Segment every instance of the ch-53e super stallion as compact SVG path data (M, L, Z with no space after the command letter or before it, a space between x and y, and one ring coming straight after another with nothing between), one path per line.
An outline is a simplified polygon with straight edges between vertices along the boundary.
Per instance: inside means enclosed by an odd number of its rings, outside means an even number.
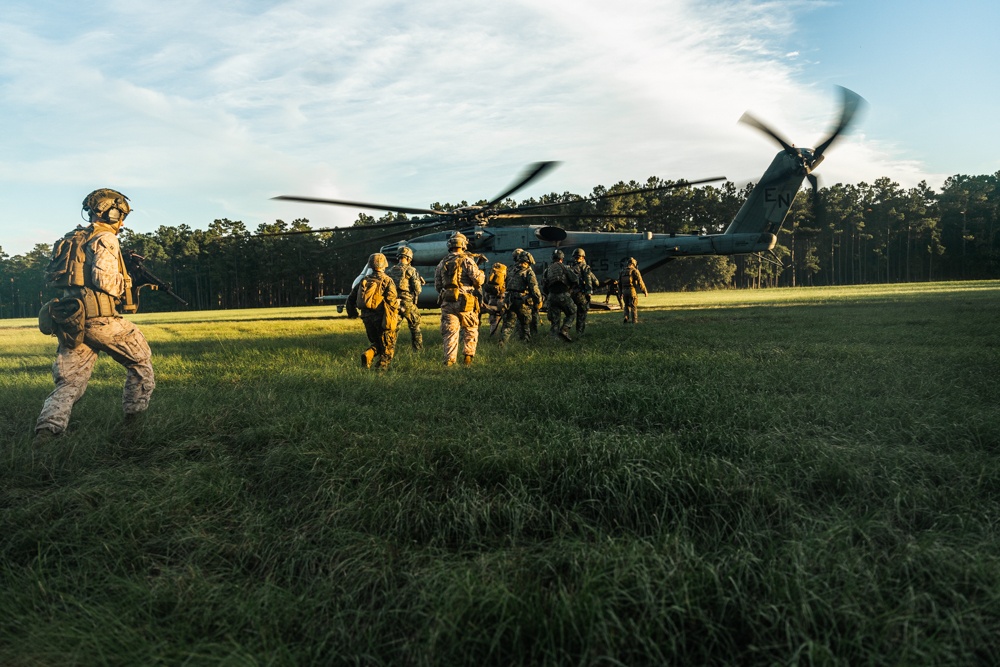
M628 191L568 202L497 208L505 199L555 166L554 161L532 164L512 186L482 206L467 206L452 211L394 206L362 202L294 196L274 197L279 200L337 205L427 216L422 218L334 230L314 230L282 234L403 227L408 229L366 239L365 243L406 235L422 234L382 246L378 251L392 259L404 245L413 251L412 263L432 287L435 267L447 253L447 239L458 229L468 238L468 251L477 254L482 268L487 271L494 262L510 264L513 249L527 249L536 259L535 271L542 272L554 248L584 249L592 270L603 283L617 279L623 260L632 256L643 273L680 257L771 253L777 242L777 235L804 180L809 180L815 196L818 186L814 173L831 144L850 124L865 101L859 95L843 87L840 118L817 148L796 147L747 112L740 120L773 138L781 147L733 219L721 233L679 234L573 231L554 225L518 224L506 227L506 221L525 221L532 218L593 217L545 211L571 204L723 180L719 178L675 182L662 187ZM435 308L437 295L432 288L425 288L420 296L419 307ZM319 296L320 300L343 304L347 295ZM368 270L367 265L354 283L358 283ZM631 217L627 213L600 217Z

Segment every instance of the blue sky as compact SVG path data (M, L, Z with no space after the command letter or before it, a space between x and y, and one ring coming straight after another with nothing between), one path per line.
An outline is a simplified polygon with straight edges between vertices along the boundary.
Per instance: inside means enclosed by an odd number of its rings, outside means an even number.
M727 177L739 183L758 179L777 148L737 119L748 109L799 146L819 143L836 113L836 84L858 91L870 104L851 132L831 148L818 174L825 185L887 177L908 188L925 179L936 190L950 174L991 174L1000 170L1000 137L993 116L998 108L995 63L1000 60L993 33L1000 22L1000 10L987 1L867 0L574 0L463 2L456 0L330 2L326 0L174 2L6 0L0 19L0 109L0 248L12 256L49 243L77 223L82 197L99 186L119 189L131 198L135 209L126 223L142 232L180 223L204 229L217 217L243 221L251 230L261 223L307 217L315 227L351 225L359 211L269 200L282 193L415 206L489 198L500 192L532 161L561 160L561 167L517 194L518 199L553 192L589 193L594 186L635 179Z

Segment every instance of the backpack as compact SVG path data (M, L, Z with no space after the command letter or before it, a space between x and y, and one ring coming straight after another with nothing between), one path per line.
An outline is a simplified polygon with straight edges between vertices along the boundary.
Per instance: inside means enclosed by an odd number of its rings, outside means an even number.
M50 261L45 271L45 279L48 287L85 287L85 277L84 266L86 258L85 246L95 233L95 229L79 227L54 243Z
M381 281L373 277L367 277L361 282L358 297L358 303L364 308L368 310L374 310L383 304L384 300Z
M444 263L443 272L444 287L448 289L457 289L461 287L461 281L462 269L459 256L452 256Z
M491 268L491 270L487 280L487 284L495 286L499 289L503 289L506 283L507 269L506 265L499 263L494 263Z

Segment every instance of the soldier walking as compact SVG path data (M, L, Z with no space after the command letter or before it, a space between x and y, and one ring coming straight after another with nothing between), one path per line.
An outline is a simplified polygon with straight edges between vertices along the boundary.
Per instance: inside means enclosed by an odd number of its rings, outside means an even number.
M127 370L122 399L126 427L133 428L141 414L146 411L155 385L150 348L144 336L135 324L122 318L119 307L128 312L135 312L131 279L126 268L117 236L130 209L128 198L115 190L99 189L90 193L82 203L83 211L88 217L89 225L75 230L56 242L47 274L48 285L62 288L62 297L42 311L55 316L56 324L52 331L60 339L52 371L55 388L46 399L35 425L34 445L41 446L66 431L74 405L85 392L99 353L104 352Z
M383 253L375 253L371 259L372 273L361 280L358 287L357 303L370 345L361 355L361 365L365 368L371 368L374 361L376 369L383 370L388 368L394 356L398 323L397 293L394 281L384 272L389 263Z
M489 314L489 329L491 338L499 330L504 318L505 311L507 267L504 263L494 262L483 288L483 307Z
M607 290L604 304L609 304L612 296L616 298L619 308L622 308L622 299L620 294L618 280L616 279L610 279L607 284Z
M594 288L600 286L600 281L594 274L590 267L586 262L586 256L583 248L577 248L573 254L574 262L569 266L577 276L578 280L577 284L571 288L570 293L576 308L575 330L578 335L582 335L585 331L588 312Z
M475 294L484 283L486 275L478 266L473 256L466 252L468 240L461 232L456 232L447 241L449 254L438 263L435 272L435 288L438 292L438 302L441 308L441 329L444 352L444 363L447 367L456 363L460 344L462 349L464 366L471 365L477 349L480 322L479 301Z
M577 274L564 263L564 252L560 249L555 249L552 255L552 262L544 271L541 283L541 291L545 300L552 335L563 339L568 342L572 341L569 331L569 324L575 315L576 307L569 291L578 283Z
M541 294L535 274L531 266L529 254L520 248L513 252L513 266L506 276L504 316L500 334L499 344L502 348L509 339L515 327L521 340L530 341L532 333L531 323L533 304L541 302Z
M423 342L421 328L421 318L418 307L418 301L424 280L412 265L413 251L407 246L403 246L398 249L396 258L397 264L389 269L388 274L395 282L399 301L399 315L406 320L410 334L412 350L420 352L423 348Z
M623 301L624 317L623 323L637 323L637 301L638 291L642 292L644 296L648 296L648 292L634 258L630 257L626 260L619 277L619 290Z

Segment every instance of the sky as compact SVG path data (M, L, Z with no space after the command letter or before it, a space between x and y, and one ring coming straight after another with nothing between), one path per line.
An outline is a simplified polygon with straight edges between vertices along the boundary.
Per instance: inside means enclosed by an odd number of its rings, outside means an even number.
M4 0L0 28L0 246L7 255L25 254L37 244L49 244L80 222L80 203L91 190L108 186L127 194L134 209L125 224L142 233L183 224L205 230L214 219L241 220L248 226L307 217L313 227L351 226L361 210L272 200L277 194L322 197L413 207L489 199L504 191L531 162L557 159L561 165L514 196L519 200L551 193L590 194L595 186L655 178L692 180L723 175L739 185L758 180L778 149L770 139L737 120L748 110L796 145L820 144L838 114L838 85L858 92L868 103L852 128L831 147L817 173L822 184L870 182L885 176L907 189L923 181L938 191L949 175L1000 172L1000 132L996 132L999 3L985 0L496 0L487 3L455 0L215 0L90 0Z

